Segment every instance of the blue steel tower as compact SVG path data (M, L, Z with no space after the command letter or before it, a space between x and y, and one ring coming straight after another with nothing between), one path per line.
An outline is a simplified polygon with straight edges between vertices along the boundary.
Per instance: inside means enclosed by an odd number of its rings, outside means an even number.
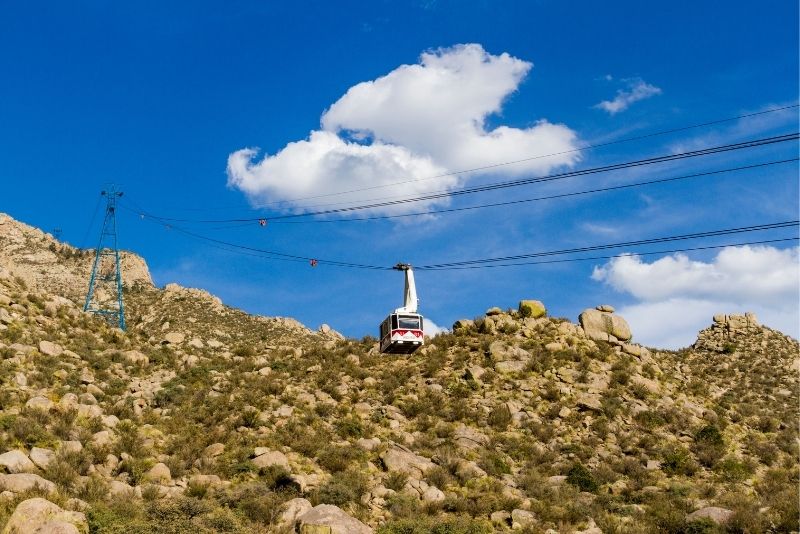
M120 258L117 243L116 218L116 200L124 194L116 190L115 186L111 185L107 190L102 192L107 201L104 221L94 259L90 281L83 311L100 315L109 321L112 325L117 326L124 331L126 327L125 322Z

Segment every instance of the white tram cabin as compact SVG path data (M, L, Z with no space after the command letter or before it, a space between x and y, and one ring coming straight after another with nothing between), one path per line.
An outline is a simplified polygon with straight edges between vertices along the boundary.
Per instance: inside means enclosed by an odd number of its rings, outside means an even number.
M380 350L382 353L397 354L410 354L414 352L424 344L423 321L423 316L415 313L402 312L396 312L389 315L380 325Z

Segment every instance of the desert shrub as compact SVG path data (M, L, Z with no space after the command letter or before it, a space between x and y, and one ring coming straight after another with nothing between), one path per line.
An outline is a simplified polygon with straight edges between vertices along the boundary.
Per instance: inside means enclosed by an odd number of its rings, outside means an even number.
M608 420L605 416L600 416L590 423L590 428L599 438L604 440L608 436L610 431L609 427Z
M500 404L492 409L488 416L487 422L491 426L499 430L504 430L511 423L512 417L509 407L505 404Z
M643 383L637 382L630 386L630 391L632 395L636 398L640 400L644 400L649 396L650 392L648 388Z
M46 418L46 413L41 410L25 411L24 413L12 420L10 431L11 435L22 443L29 449L34 446L48 446L53 440L52 436L46 429L46 424L47 420L38 415L43 413Z
M153 462L151 460L133 457L121 463L119 468L121 472L127 472L129 476L129 483L134 486L139 484L143 479L145 473L153 466Z
M681 534L714 534L720 532L721 530L714 521L708 518L701 518L701 519L688 522L680 529Z
M136 528L145 526L143 518L144 512L141 502L126 497L116 497L107 503L97 502L87 510L86 516L90 532L100 532L112 534L124 534Z
M296 487L296 482L291 478L291 474L285 467L277 465L272 465L260 469L259 474L267 488L273 491L280 491L287 493Z
M241 345L234 348L233 353L236 356L246 358L255 356L255 351L252 346L246 345Z
M56 456L48 465L45 471L45 477L56 484L60 490L66 493L70 493L73 491L79 475L78 471L66 457L62 456Z
M704 443L711 445L724 445L724 441L723 436L719 429L716 425L709 424L698 431L695 437L695 442Z
M335 405L328 403L317 403L314 408L315 413L321 417L326 418L333 414L335 410Z
M244 409L241 413L237 422L237 426L242 426L248 428L255 428L260 425L259 413L257 410L251 409Z
M363 436L364 430L363 424L359 418L355 416L348 416L350 417L341 418L335 421L334 425L339 435L345 438L355 438Z
M526 495L534 499L545 501L550 500L555 491L547 482L546 478L535 469L529 468L525 470L520 478L520 488L524 490Z
M455 482L455 477L446 469L440 466L435 466L429 469L425 474L425 478L428 483L440 489L444 490L446 487Z
M220 504L239 511L243 516L252 521L267 525L274 523L280 513L284 499L281 494L270 491L266 484L256 483L250 483L236 486L219 497Z
M754 425L756 429L763 433L775 432L779 428L780 424L777 418L773 417L769 415L762 415L757 418Z
M754 471L753 466L749 462L738 459L732 456L728 456L716 465L715 470L724 481L731 482L737 482L742 481L749 477Z
M594 492L598 489L598 484L590 471L581 463L576 463L568 470L566 482L576 487L582 491Z
M726 525L728 532L753 534L771 531L768 527L767 519L764 514L760 513L758 502L750 497L743 495L735 495L731 507L734 513ZM795 522L791 530L796 530L798 524L796 515Z
M159 489L158 485L154 484L145 484L141 486L141 491L142 499L146 501L155 501L159 496Z
M329 445L332 440L331 434L323 429L313 427L295 422L292 422L279 429L276 433L279 442L308 457L314 457L327 446Z
M88 502L93 503L107 499L109 493L108 482L99 476L93 475L88 478L79 489L78 493L78 497Z
M690 454L685 448L678 446L666 449L662 458L662 469L665 473L673 475L681 475L692 476L697 470L697 466Z
M712 424L704 427L699 431L695 437L695 442L692 447L693 451L702 465L709 467L713 467L725 453L725 446L723 437L718 427Z
M118 438L114 446L115 451L118 455L125 452L134 457L138 457L144 455L144 440L140 435L135 424L129 421L121 421L115 428Z
M778 459L780 452L777 446L770 441L756 438L755 436L751 436L748 440L747 446L750 452L758 458L765 465L770 466Z
M419 516L421 511L421 503L417 497L406 493L399 493L388 496L387 500L387 509L395 518L406 518Z
M190 481L187 485L185 495L189 497L200 499L204 498L208 492L209 488L209 484L205 483L199 483L194 481Z
M187 522L193 518L201 515L210 511L209 504L203 502L197 499L183 497L172 500L163 500L154 502L147 509L147 517L159 524L167 525L174 524L179 524L183 522Z
M203 518L203 523L212 531L216 533L221 532L243 532L240 518L233 511L228 508L217 508Z
M498 477L502 475L511 473L511 467L503 454L497 451L491 450L487 450L482 454L478 463L481 468L488 474L492 476Z
M503 484L496 479L486 478L475 484L468 484L468 492L457 495L447 495L442 505L444 510L458 514L468 514L474 517L487 515L493 511L506 509L510 510L519 505L519 501L513 498L509 499L502 495Z
M384 486L395 491L399 491L403 489L408 479L408 475L404 472L400 471L396 471L389 474L384 481Z
M316 504L320 503L333 504L338 506L342 506L348 503L359 503L361 495L366 492L368 488L366 477L359 471L351 470L334 473L331 478L312 494L312 501Z
M485 520L461 516L454 517L421 517L409 519L392 520L379 527L375 534L488 534L493 532L492 526Z
M345 446L329 445L322 449L316 457L320 465L331 472L340 472L345 470L355 461L363 459L363 452L358 448L351 446Z
M559 389L554 383L550 383L541 394L543 399L553 402L559 399L561 394Z
M667 422L664 419L658 412L650 410L646 410L638 413L634 416L634 420L643 427L649 429L653 429L663 425Z
M686 532L687 524L685 519L686 515L692 511L690 505L684 498L670 494L656 494L649 497L647 502L648 508L648 512L645 517L648 524L655 532L670 534L682 534Z
M602 398L601 405L603 414L609 419L613 419L621 409L623 403L622 399L618 396L611 395L607 395Z
M445 352L436 351L434 353L427 355L423 365L423 376L427 378L433 377L437 372L443 368L447 361L446 354Z

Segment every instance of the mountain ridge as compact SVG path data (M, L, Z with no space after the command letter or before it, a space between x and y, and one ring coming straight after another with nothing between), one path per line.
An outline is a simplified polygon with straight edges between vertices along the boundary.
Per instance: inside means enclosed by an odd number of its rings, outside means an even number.
M451 332L438 335L410 358L380 355L374 338L347 339L326 327L314 332L292 319L253 316L229 307L205 291L170 284L161 290L153 285L143 259L127 254L125 295L129 329L124 333L80 310L92 257L0 214L0 472L0 523L3 534L32 521L69 524L72 532L548 532L789 532L797 530L798 341L759 324L755 316L718 315L691 348L668 352L633 344L627 323L607 304L584 310L578 323L548 316L543 303L523 299L517 309L490 308L484 316L456 321Z

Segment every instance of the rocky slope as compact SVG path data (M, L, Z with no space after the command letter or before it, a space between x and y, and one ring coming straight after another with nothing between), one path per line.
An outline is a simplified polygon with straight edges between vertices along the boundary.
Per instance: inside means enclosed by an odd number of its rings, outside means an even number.
M0 532L405 532L789 532L798 530L798 341L758 324L754 316L717 316L691 348L673 353L632 344L629 326L608 305L586 310L577 323L547 316L543 303L523 300L514 310L490 309L484 317L456 322L452 333L438 335L412 357L380 356L374 339L347 340L326 328L317 333L290 319L255 317L227 307L207 293L174 285L155 289L142 259L129 254L125 272L129 330L124 334L79 310L90 258L4 215L0 225Z

